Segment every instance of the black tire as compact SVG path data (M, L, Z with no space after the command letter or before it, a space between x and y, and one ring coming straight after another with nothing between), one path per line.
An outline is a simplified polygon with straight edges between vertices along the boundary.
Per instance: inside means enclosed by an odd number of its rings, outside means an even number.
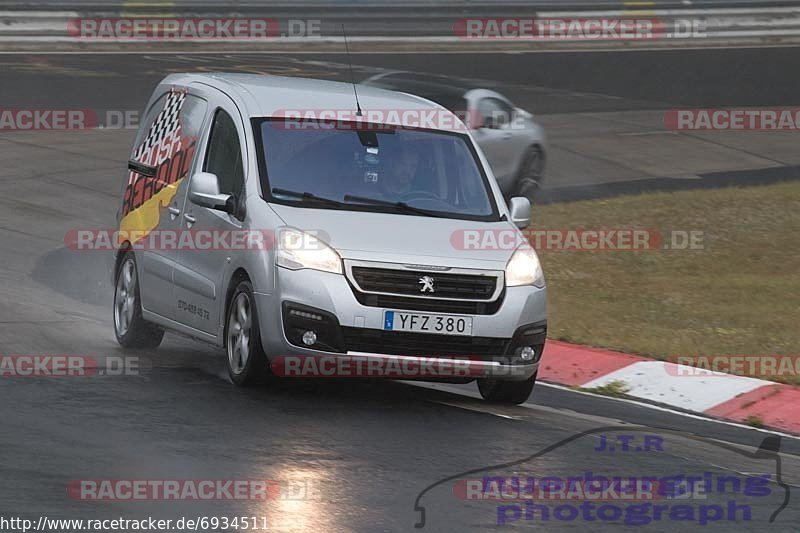
M114 295L113 318L116 339L122 347L130 349L156 349L162 341L165 330L144 320L142 314L138 272L134 255L132 251L127 251L119 262L114 280Z
M225 347L228 372L232 382L238 386L248 386L263 383L271 376L269 364L262 345L258 317L252 285L247 279L238 283L231 297L226 311L225 332ZM246 327L242 327L242 318L240 308L240 302L244 302L249 319ZM246 346L247 352L242 351L242 346Z
M537 145L529 148L526 152L519 170L516 183L512 197L517 196L521 196L527 198L533 206L536 197L541 187L543 179L545 156L541 147Z
M512 404L516 405L524 403L530 396L536 382L536 373L532 377L524 381L507 381L492 379L478 379L478 388L480 393L484 400L495 403Z

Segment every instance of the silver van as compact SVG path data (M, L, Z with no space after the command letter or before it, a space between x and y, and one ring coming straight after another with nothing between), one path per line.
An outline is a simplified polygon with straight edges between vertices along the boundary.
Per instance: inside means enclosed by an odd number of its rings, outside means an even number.
M166 77L153 92L134 142L117 217L113 318L117 340L125 348L152 349L159 345L166 329L224 347L231 381L240 386L292 374L286 368L323 369L308 362L334 362L318 375L357 375L344 363L369 358L372 376L466 382L477 378L480 394L489 401L523 403L532 392L546 337L546 288L538 258L521 231L530 223L530 202L524 198L512 198L507 206L485 157L464 124L448 110L423 98L370 87L318 80L234 74L179 74ZM390 368L415 371L391 373Z

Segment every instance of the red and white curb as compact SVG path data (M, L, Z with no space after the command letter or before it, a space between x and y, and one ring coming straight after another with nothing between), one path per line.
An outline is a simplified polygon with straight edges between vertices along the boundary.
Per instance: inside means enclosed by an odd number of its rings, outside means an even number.
M800 388L759 379L716 372L697 372L683 365L557 341L547 341L538 376L543 381L589 389L617 382L625 383L625 394L631 397L680 409L745 424L750 417L757 417L765 426L800 435Z

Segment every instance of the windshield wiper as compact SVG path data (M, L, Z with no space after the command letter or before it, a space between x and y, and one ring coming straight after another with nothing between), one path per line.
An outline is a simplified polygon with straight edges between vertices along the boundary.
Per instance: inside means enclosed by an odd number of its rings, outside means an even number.
M274 194L296 198L304 201L333 206L334 207L341 207L345 205L344 203L334 199L317 196L309 192L302 192L289 190L278 188L274 188L270 190Z
M378 199L374 198L364 197L347 194L343 198L345 202L354 202L391 207L407 213L413 213L425 216L436 217L443 217L439 214L425 209L415 207L401 201L397 202Z

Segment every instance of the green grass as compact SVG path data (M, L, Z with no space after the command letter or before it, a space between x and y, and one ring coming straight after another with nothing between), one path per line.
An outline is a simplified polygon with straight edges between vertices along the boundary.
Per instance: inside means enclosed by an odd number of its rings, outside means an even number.
M623 380L615 380L604 385L591 388L578 388L580 390L606 396L621 398L627 398L631 397L626 393L630 390L628 386Z
M758 416L754 415L749 415L745 421L746 424L753 427L760 428L764 428L764 423Z
M703 250L609 251L539 251L549 289L549 334L551 338L663 359L674 356L747 355L800 355L800 181L768 186L649 194L608 199L540 206L534 207L532 229L603 228L630 228L703 232ZM783 380L800 384L796 376Z

